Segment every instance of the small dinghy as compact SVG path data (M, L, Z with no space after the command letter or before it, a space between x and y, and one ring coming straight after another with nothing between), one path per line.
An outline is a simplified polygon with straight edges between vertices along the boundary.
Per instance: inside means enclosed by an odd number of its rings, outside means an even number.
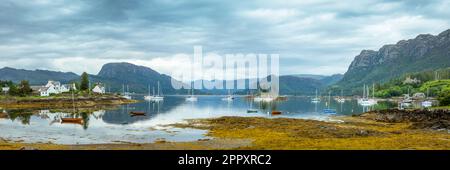
M144 116L147 114L145 112L137 111L133 111L129 113L131 116Z
M272 111L272 115L281 115L283 113L280 111Z
M66 123L77 124L83 124L83 119L81 118L61 118L61 122L62 124Z
M334 109L324 109L323 112L327 114L336 114L336 110Z
M255 109L249 109L248 108L247 113L257 113L259 111Z

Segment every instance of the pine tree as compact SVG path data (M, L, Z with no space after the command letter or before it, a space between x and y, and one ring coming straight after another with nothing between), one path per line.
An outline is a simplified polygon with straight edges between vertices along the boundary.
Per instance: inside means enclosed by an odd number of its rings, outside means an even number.
M8 95L15 96L16 96L20 94L19 90L16 85L12 84L10 84L9 87L10 88L8 93L10 94Z
M87 73L85 72L81 75L80 90L85 91L85 90L89 90L89 78Z
M29 81L25 80L22 80L20 84L19 85L19 89L18 89L20 97L21 96L27 96L31 94L32 92L32 90L29 84Z

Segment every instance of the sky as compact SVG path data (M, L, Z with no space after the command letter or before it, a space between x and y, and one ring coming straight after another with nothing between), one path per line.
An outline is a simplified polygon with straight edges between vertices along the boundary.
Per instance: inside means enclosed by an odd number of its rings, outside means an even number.
M381 0L341 0L337 1L317 0L256 0L252 1L232 0L160 0L156 1L144 0L51 0L1 0L0 5L0 67L9 67L25 69L39 69L81 73L85 71L97 75L103 64L111 62L128 62L149 67L161 73L170 74L175 70L187 69L185 54L192 54L194 46L202 46L203 53L212 52L222 55L229 54L248 53L280 54L280 74L316 74L329 75L337 73L345 73L354 57L364 49L378 50L382 45L395 43L403 39L411 39L420 34L437 34L450 28L450 1L446 0L395 0L391 1Z

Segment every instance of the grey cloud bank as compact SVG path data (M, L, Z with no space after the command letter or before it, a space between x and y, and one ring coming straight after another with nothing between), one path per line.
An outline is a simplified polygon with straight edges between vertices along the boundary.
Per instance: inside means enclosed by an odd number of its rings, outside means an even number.
M91 1L87 0L81 1L58 0L54 1L40 0L28 1L22 0L0 1L0 67L6 66L29 69L44 69L65 71L97 73L102 65L109 62L119 62L124 61L151 67L160 72L169 74L175 65L182 65L184 59L178 57L180 53L192 54L194 45L202 45L205 52L215 52L221 54L234 53L280 53L280 74L302 73L325 74L344 73L352 60L362 49L377 49L384 44L395 43L400 40L412 38L419 34L425 33L436 34L450 27L450 2L445 0L419 1L389 1L377 0L355 1L313 1L309 0L295 1L226 1L204 0L195 1L183 0L142 1L132 0L128 1L110 0Z

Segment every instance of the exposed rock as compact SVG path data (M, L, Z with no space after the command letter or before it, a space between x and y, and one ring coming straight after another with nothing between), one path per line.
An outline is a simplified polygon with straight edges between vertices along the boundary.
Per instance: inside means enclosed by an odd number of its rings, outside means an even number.
M19 149L21 150L39 150L37 149L32 147L24 146Z
M448 110L405 110L392 109L388 110L373 111L369 112L362 115L361 116L378 121L385 122L394 123L407 122L411 122L412 124L411 128L428 129L435 129L433 130L442 129L450 129L450 111Z

